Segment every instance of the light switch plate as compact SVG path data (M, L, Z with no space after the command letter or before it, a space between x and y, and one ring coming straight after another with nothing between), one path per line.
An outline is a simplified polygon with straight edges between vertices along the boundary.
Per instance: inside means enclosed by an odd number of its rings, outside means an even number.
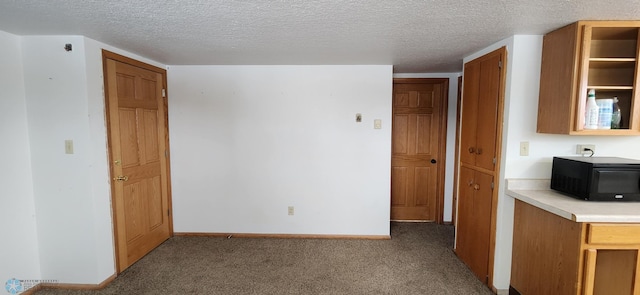
M381 119L375 119L374 122L374 129L381 129L382 127L382 123Z
M520 142L520 156L529 156L529 142L525 141L524 142Z
M65 140L65 153L68 154L73 154L74 152L73 144L73 140Z

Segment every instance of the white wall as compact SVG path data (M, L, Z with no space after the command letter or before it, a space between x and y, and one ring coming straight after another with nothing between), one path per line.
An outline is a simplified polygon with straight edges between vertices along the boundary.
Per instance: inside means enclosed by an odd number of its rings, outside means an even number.
M22 36L22 42L29 139L31 150L34 195L37 221L41 279L56 280L63 283L99 284L115 272L106 135L101 48L104 48L148 62L144 59L81 36ZM64 140L74 140L74 154L65 154ZM66 43L72 44L73 50L68 52L63 49Z
M172 172L174 227L176 232L199 232L389 235L392 66L170 66L168 70L169 80L170 136L172 152ZM373 119L382 119L382 130L373 129ZM295 216L287 216L287 206L295 206ZM355 113L362 113L363 123L355 123Z
M91 150L90 146L84 47L83 38L78 36L23 36L23 51L27 106L36 209L40 247L41 271L43 279L59 280L63 282L77 283L96 282L96 262L93 209L90 169ZM65 154L64 144L65 140L74 140L74 154ZM74 50L68 53L64 50L65 43L73 43Z
M32 176L27 120L20 37L0 31L0 80L0 134L2 141L0 148L0 161L3 167L0 171L0 201L3 209L0 215L0 223L3 229L2 240L0 244L0 283L3 287L5 281L12 278L32 280L40 278L39 258Z
M550 179L552 156L574 156L576 144L596 144L596 156L616 156L640 159L640 142L637 137L611 136L577 136L540 134L536 133L538 96L542 48L542 36L534 35L516 35L496 43L464 59L465 62L507 45L508 54L507 61L507 80L505 86L505 115L502 154L502 170L500 174L495 258L494 285L497 289L508 289L510 278L514 199L504 194L506 178L531 179ZM529 156L519 156L519 147L522 140L530 143Z
M461 73L398 73L393 75L394 78L449 78L449 84L447 112L447 124L445 166L443 217L443 222L452 222L453 198L453 183L454 175L455 153L455 141L457 122L457 100L458 86L458 79L461 75Z

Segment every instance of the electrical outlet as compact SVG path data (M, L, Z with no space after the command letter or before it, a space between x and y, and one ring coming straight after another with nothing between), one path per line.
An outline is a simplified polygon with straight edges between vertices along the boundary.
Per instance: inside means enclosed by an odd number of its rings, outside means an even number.
M293 216L294 214L294 206L288 206L288 214L289 216Z
M529 154L529 142L521 142L520 145L520 156L528 156Z
M578 144L576 147L576 154L585 155L592 155L594 152L595 154L595 145L591 144ZM592 151L586 150L584 149L589 149Z

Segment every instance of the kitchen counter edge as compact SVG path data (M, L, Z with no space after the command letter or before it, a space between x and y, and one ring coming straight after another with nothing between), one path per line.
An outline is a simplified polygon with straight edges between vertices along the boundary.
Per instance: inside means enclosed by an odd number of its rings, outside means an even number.
M640 202L599 202L582 200L570 197L550 189L550 181L542 179L507 179L507 185L506 194L516 199L564 218L577 222L629 223L640 223Z

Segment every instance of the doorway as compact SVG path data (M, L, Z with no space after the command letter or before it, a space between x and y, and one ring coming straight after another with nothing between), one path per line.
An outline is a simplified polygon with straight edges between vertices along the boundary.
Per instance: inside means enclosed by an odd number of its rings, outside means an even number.
M392 120L391 204L391 221L429 221L442 223L443 208L446 131L446 120L448 88L448 79L394 79L393 87Z

